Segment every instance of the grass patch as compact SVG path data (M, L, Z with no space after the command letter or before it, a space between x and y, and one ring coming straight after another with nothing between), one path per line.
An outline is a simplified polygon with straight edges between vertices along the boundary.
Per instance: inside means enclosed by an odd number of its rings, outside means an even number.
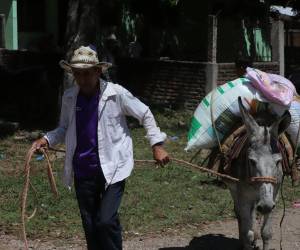
M131 177L127 180L125 192L120 211L121 219L124 231L128 235L139 233L159 232L176 227L185 228L189 225L200 224L204 222L218 220L233 217L233 205L228 191L214 178L198 172L191 171L172 163L168 167L156 169L152 166L142 165L136 167ZM63 187L59 177L63 164L63 159L54 160L54 170L60 195L57 200L52 197L44 168L45 162L34 159L32 165L32 176L31 181L37 192L37 198L31 190L28 202L28 209L29 213L37 204L38 210L36 215L27 225L27 230L29 237L70 237L76 235L83 236L79 212L76 201L74 191L69 191ZM20 231L20 212L19 195L23 185L23 179L21 171L24 163L25 154L31 143L27 141L16 141L13 136L0 141L0 230L15 234ZM182 150L186 144L187 123L192 114L176 113L172 111L165 111L156 114L159 126L171 137L165 145L171 155L179 158L189 160L194 153L186 153ZM152 153L143 128L133 124L132 134L134 142L134 154L136 159L152 159ZM299 197L300 192L299 188L292 188L289 181L285 181L284 189L287 205Z

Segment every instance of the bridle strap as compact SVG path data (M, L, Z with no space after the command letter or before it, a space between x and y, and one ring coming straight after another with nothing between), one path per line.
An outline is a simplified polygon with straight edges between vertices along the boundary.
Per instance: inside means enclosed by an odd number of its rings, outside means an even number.
M257 182L268 183L277 184L277 178L268 176L262 176L260 177L250 177L250 182L253 183Z

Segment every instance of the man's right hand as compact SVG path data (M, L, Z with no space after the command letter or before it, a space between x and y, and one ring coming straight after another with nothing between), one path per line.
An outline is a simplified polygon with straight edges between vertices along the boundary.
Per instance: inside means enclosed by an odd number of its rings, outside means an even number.
M48 148L49 146L49 144L47 140L43 137L33 142L32 146L32 150L33 149L36 151L40 151L41 148Z

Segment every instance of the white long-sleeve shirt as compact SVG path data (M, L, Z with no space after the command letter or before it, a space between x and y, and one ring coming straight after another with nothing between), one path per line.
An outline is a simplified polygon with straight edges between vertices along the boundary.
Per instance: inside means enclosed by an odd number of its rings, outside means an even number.
M98 139L98 151L101 167L106 180L106 186L120 181L126 178L130 175L134 165L132 143L129 129L128 129L125 116L132 116L139 120L146 130L148 139L152 147L155 143L163 142L166 138L166 134L160 131L156 124L155 120L149 108L127 90L120 85L100 80L100 94L98 110L98 129L97 133ZM45 137L51 147L59 143L65 142L66 146L66 154L63 179L66 186L71 187L73 180L73 157L76 147L77 142L76 137L76 120L75 115L76 101L79 90L78 85L66 90L63 96L59 126L55 129L47 133Z

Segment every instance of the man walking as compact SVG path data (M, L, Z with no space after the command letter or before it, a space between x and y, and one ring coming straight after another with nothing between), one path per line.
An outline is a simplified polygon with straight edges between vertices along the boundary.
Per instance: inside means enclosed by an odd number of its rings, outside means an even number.
M33 147L37 150L42 147L54 146L65 141L66 147L66 156L64 170L64 183L70 188L72 184L74 175L74 184L87 244L89 250L107 250L122 249L122 243L121 228L118 216L118 212L125 185L125 180L130 174L134 165L132 145L132 141L126 122L126 115L132 116L139 120L146 130L148 139L153 151L153 156L159 165L164 165L168 163L169 157L162 145L167 136L160 131L149 108L121 86L101 79L101 73L112 65L106 62L99 62L97 54L91 47L82 46L76 50L70 62L61 61L60 65L75 77L76 85L65 92L63 97L59 127L49 132L42 138L33 143Z

